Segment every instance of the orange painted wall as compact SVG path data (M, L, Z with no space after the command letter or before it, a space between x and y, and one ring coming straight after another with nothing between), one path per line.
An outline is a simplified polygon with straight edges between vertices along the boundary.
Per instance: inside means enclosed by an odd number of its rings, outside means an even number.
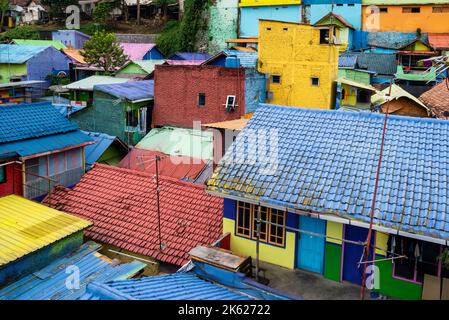
M443 33L449 32L449 12L439 13L433 13L432 10L433 5L415 5L405 6L401 5L389 6L384 6L380 5L377 7L382 8L387 7L389 12L383 13L379 13L379 30L368 30L366 26L367 19L371 14L371 10L366 6L362 6L362 25L364 30L376 32L415 32L420 27L422 32ZM419 7L421 8L419 13L402 13L402 7Z

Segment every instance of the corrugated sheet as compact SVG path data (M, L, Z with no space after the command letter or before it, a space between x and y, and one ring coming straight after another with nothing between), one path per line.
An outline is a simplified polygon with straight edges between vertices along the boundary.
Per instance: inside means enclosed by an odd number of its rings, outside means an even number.
M349 68L353 69L357 67L357 55L355 54L343 54L339 56L339 68Z
M252 300L253 298L221 285L204 280L192 274L182 273L176 273L168 275L148 277L136 279L109 282L102 285L96 283L89 285L86 294L80 299L85 300L129 300L133 299L138 300Z
M428 107L424 104L417 98L399 86L395 84L393 84L391 88L391 92L389 86L380 92L376 94L371 97L371 101L375 107L384 104L385 102L397 99L404 97L409 99L413 101L417 104L428 110Z
M157 45L153 43L120 43L120 44L123 49L125 54L129 56L129 60L143 60L144 56L152 49Z
M229 56L230 55L235 55L239 59L240 63L241 66L245 68L256 68L257 66L258 56L257 52L247 52L236 50L227 50L223 51Z
M164 64L173 65L200 65L205 61L203 60L166 60Z
M62 115L49 103L45 103L24 104L4 106L0 109L0 143L15 141L46 136L78 130L77 125L69 121Z
M210 132L188 129L171 127L165 127L161 128L154 128L135 146L138 148L148 150L159 151L171 155L175 155L186 156L199 159L209 160L213 160L213 134Z
M87 146L85 149L85 158L86 166L89 167L99 160L105 151L113 144L115 140L119 139L115 136L111 136L103 133L91 132L82 132L86 134L93 139L97 143ZM123 142L119 142L123 145L123 149L127 148Z
M22 45L8 44L0 44L0 63L3 64L9 63L14 64L22 64L29 60L37 54L47 49L48 46Z
M269 203L273 205L326 214L333 214L369 223L370 212L384 120L384 115L367 112L347 112L335 110L318 110L279 106L261 105L229 149L208 182L209 189L226 195L232 195ZM384 153L379 179L379 191L375 210L374 224L438 238L449 239L449 217L446 213L449 209L449 159L447 155L449 151L449 121L390 115L388 122ZM257 149L257 144L251 136L255 132L270 132L274 132L269 136L276 139L275 150L271 150L261 158L247 151Z
M142 70L149 74L150 74L155 70L155 66L163 64L166 61L164 60L134 60L136 61L131 61L121 69L125 69L128 64L135 64L139 66Z
M23 140L9 143L0 144L0 158L4 157L4 155L15 155L23 157L59 150L71 147L85 145L93 143L93 140L87 135L78 130L66 133L59 134L32 139Z
M109 94L118 98L122 98L131 101L150 100L154 98L154 80L146 80L144 81L135 81L126 83L118 84L96 85L94 86L94 90L103 92Z
M83 56L81 55L81 51L77 49L69 48L65 49L63 51L69 58L73 60L77 63L85 64L86 63Z
M449 33L444 33L440 34L434 33L429 33L428 36L429 42L432 48L436 50L449 50Z
M0 290L0 300L75 300L85 294L87 284L92 281L102 282L128 279L147 266L143 263L136 261L119 265L113 264L111 260L97 253L100 246L92 242L88 242L83 245L76 251L62 258L56 260L44 268L32 274L28 275ZM69 275L73 273L74 267L78 267L80 284L79 288L68 289L66 285L66 281ZM66 270L72 271L66 274Z
M94 85L111 84L124 83L129 81L129 79L110 77L112 76L91 76L89 77L72 83L63 87L64 88L74 90L78 90L93 91Z
M73 216L64 213L15 195L12 195L0 198L0 266L7 264L72 234L76 232L84 229L91 225L89 221Z
M14 42L19 45L24 45L43 46L53 46L55 49L60 50L68 48L60 41L58 40L42 40L22 39L13 39Z

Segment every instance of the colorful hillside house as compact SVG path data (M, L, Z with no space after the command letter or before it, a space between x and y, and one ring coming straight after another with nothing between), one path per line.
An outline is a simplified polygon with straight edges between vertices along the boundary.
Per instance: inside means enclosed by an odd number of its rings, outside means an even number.
M51 46L47 46L4 44L0 44L0 83L8 83L14 81L28 81L33 80L42 81L46 81L46 89L50 85L50 81L47 77L56 71L62 71L68 74L70 59L62 53Z
M386 114L388 108L388 113L391 114L408 116L419 117L432 117L431 113L431 109L417 98L396 84L392 84L391 91L389 86L380 92L371 97L371 101L373 105L373 109Z
M339 45L335 44L329 37L329 28L322 29L308 25L275 21L259 20L259 44L258 71L267 75L267 102L275 104L294 106L305 106L314 108L331 109L334 105L332 94L334 90L334 82L337 78Z
M90 171L85 174L80 182L73 190L58 188L51 196L46 198L44 202L50 206L68 213L74 213L93 222L93 226L86 231L85 236L102 244L106 244L112 249L128 255L135 256L173 266L179 267L188 262L190 250L199 245L208 245L213 243L222 236L222 221L223 199L206 194L204 186L183 181L169 177L159 176L159 195L160 221L158 217L157 184L156 177L152 174L100 164L96 164Z
M120 69L115 73L115 77L126 78L137 80L150 79L153 77L153 73L156 65L164 64L165 60L138 60L134 61L130 61L127 63Z
M123 49L125 54L128 56L129 60L133 61L138 60L160 60L165 59L163 55L154 43L122 43L120 44Z
M341 16L331 12L326 15L317 21L314 26L321 28L328 29L329 33L332 37L334 44L339 44L341 45L339 49L341 53L342 52L353 49L353 32L355 28Z
M208 183L209 194L225 197L223 231L231 233L231 251L255 257L257 239L260 244L259 255L261 260L292 269L298 268L322 274L330 279L361 284L361 273L358 268L363 247L356 242L365 242L367 238L376 173L385 115L367 112L352 112L296 108L270 105L261 105L221 161ZM447 278L448 270L438 257L447 246L449 238L448 219L444 211L447 205L449 169L447 154L449 147L446 137L449 132L449 122L440 120L389 115L374 212L373 226L375 250L372 250L368 261L375 260L374 275L378 285L373 289L383 295L409 299L420 299L429 277ZM254 132L273 132L262 140L254 139ZM433 143L416 143L421 140Z
M76 125L68 120L55 108L49 103L36 103L34 104L23 104L4 106L0 108L0 155L0 196L11 194L22 195L27 198L32 199L39 198L47 194L54 186L59 185L70 187L77 183L84 173L84 147L95 142L90 137L80 131Z
M434 84L436 80L436 69L428 59L437 55L429 45L418 39L403 47L396 53L398 62L397 71L395 75L396 78L404 82L413 82L430 83Z
M257 61L258 57L256 52L248 52L236 50L226 50L217 54L204 62L203 65L210 65L226 67L242 67L245 71L245 113L251 113L255 111L260 103L264 103L266 99L266 75L258 72L257 69Z
M335 109L347 110L360 111L362 110L369 111L371 110L371 98L373 94L377 92L376 88L375 88L369 84L366 84L351 80L341 77L336 80L336 89L337 93Z
M154 93L154 84L153 80L125 82L129 80L125 78L110 78L118 80L111 84L99 84L93 86L92 98L92 104L72 115L71 119L79 125L82 130L97 132L101 132L112 136L116 136L130 146L136 144L150 131L151 127Z
M6 83L0 83L0 105L24 103L29 103L33 102L33 97L40 96L44 93L45 89L45 81L32 80L30 81L21 81Z
M113 84L117 84L124 83L129 81L129 79L121 78L117 78L109 76L94 75L72 83L71 83L61 88L69 91L70 106L78 106L87 107L92 105L93 101L94 90L94 86L98 85Z
M447 0L429 0L424 2L417 0L400 0L396 1L378 0L362 0L362 23L364 31L379 32L397 32L408 33L415 32L419 29L422 33L444 33L449 31L447 24L449 17L449 6Z
M67 48L78 49L78 50L83 48L84 42L90 39L90 36L83 33L77 30L58 30L52 32L52 38L54 41L58 41L64 44Z
M361 14L362 0L302 0L301 2L303 14L302 21L304 23L316 24L320 19L329 14L334 14L339 16L353 26L355 30L361 30Z
M111 136L103 133L93 132L88 132L84 131L84 133L91 137L96 143L85 148L85 158L86 170L88 170L92 167L94 163L101 163L111 165L116 165L128 154L129 148L122 140L115 136Z
M300 23L302 18L301 5L301 0L242 0L239 2L240 10L240 16L239 35L243 38L251 38L259 36L259 20L269 20L285 22Z

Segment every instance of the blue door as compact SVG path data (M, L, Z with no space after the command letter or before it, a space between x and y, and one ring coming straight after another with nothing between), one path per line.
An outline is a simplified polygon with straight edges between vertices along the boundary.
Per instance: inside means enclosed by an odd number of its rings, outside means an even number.
M325 240L324 236L322 237L300 232L298 233L297 254L297 266L298 268L322 274L324 270L324 258ZM299 223L299 229L315 233L325 235L326 229L326 221L304 216L300 216Z
M356 284L361 285L362 281L363 265L358 265L361 259L363 252L363 245L359 245L351 243L346 242L344 243L343 260L343 280ZM360 242L365 242L367 238L368 233L368 229L349 225L345 225L345 239ZM374 245L375 233L374 231L371 238L371 244ZM369 261L373 261L373 251L371 248L370 254Z

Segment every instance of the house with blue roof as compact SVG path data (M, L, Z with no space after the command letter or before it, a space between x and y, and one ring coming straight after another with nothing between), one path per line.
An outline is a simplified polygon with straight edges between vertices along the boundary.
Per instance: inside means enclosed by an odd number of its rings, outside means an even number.
M33 104L23 104L4 106L0 108L0 160L0 196L12 194L22 195L30 199L39 199L49 193L51 189L57 185L62 185L68 187L72 186L78 182L85 171L84 147L95 142L93 139L81 132L76 124L68 120L55 108L49 103L35 103Z
M83 33L77 30L55 30L57 31L52 31L52 39L55 41L60 41L67 47L77 49L82 49L85 41L89 40L90 36Z
M257 72L257 66L258 56L257 52L249 52L234 50L225 50L220 52L204 62L203 65L211 65L225 67L242 67L245 71L245 113L251 113L255 111L260 103L264 103L266 99L266 87L267 75Z
M46 81L46 87L51 85L48 75L56 74L62 71L68 74L70 59L64 54L51 46L7 44L0 44L0 83L7 83L13 81L28 81L33 80Z
M211 56L210 54L203 52L177 52L175 53L169 57L169 60L189 60L187 61L196 60L202 60L204 61L210 58Z
M144 81L134 81L121 83L94 85L93 87L92 104L71 115L70 119L79 125L82 130L93 132L99 132L116 137L130 146L135 145L150 131L151 126L154 96L154 80L146 80Z
M366 112L309 109L269 105L261 105L224 156L208 182L208 193L225 198L223 229L231 234L230 248L237 253L255 257L256 243L260 244L259 255L261 260L292 269L301 269L320 274L329 279L361 284L362 279L360 265L364 245L366 241L372 212L374 235L369 260L363 260L371 266L369 273L374 281L373 291L383 295L408 299L421 299L424 289L434 285L440 286L449 274L449 270L440 257L447 251L449 238L448 198L449 162L447 155L449 151L449 122L440 120L390 115L387 122L382 161L380 166L376 203L372 206L385 115Z
M86 170L91 169L94 163L101 163L111 165L118 165L121 160L128 154L129 148L127 144L117 137L108 135L108 134L96 132L85 132L85 133L93 139L97 143L90 145L86 146L85 151L85 158Z

